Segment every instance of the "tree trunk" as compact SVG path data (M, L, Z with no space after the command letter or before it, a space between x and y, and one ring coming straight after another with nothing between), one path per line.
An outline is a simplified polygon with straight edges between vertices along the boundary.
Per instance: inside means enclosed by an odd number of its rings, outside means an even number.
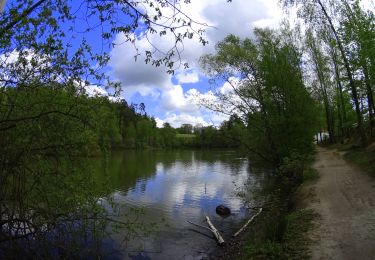
M365 78L366 89L367 93L368 106L369 114L369 121L370 135L372 138L373 134L373 129L375 121L374 120L374 116L375 112L373 108L374 106L374 99L368 71L367 65L364 61L363 65L363 69Z
M333 115L331 106L329 100L328 96L326 83L325 76L323 72L324 63L320 62L322 61L321 53L319 49L316 44L315 40L312 40L310 44L311 44L310 49L311 47L312 57L315 66L315 70L318 77L320 88L321 96L322 98L325 111L325 115L327 128L329 135L329 139L330 143L335 143L334 122Z
M344 138L346 135L346 130L344 126L343 126L346 121L347 121L346 112L343 94L343 89L340 78L340 74L338 65L337 56L337 55L335 51L332 46L331 49L331 54L335 72L335 76L337 87L337 104L339 120L339 129L340 127L341 138Z

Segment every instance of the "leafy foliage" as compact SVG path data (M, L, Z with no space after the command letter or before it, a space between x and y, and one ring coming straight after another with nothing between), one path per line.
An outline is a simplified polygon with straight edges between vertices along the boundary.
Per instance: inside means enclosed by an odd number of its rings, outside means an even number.
M221 111L230 114L237 113L241 116L235 120L240 127L239 120L247 131L243 131L237 128L243 134L236 134L243 137L242 141L249 150L272 162L277 165L281 164L282 159L290 156L294 153L308 153L311 149L312 138L315 128L316 115L314 111L315 104L304 85L300 66L301 62L301 55L296 47L289 41L287 32L276 33L275 31L256 29L256 42L249 39L242 40L232 35L228 36L225 40L217 45L217 54L202 57L202 66L217 80L227 82L233 89L228 93L217 92L216 97L221 102L219 106L208 102L203 104L212 109Z
M285 7L296 6L300 16L304 21L306 26L310 31L306 41L312 60L314 73L320 89L318 99L323 104L326 121L324 128L329 132L331 142L335 142L336 136L342 141L349 137L359 138L362 146L366 146L369 139L373 136L375 108L373 82L374 74L371 68L374 54L372 44L374 40L374 16L372 11L364 8L361 0L346 0L342 1L320 0L299 1L281 0ZM352 104L348 104L347 96L351 98Z

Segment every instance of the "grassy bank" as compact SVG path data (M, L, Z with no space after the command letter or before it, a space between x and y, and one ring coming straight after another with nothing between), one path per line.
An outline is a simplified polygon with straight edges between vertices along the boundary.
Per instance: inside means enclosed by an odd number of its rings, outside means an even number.
M359 147L359 146L352 143L344 144L336 144L329 147L345 152L344 157L345 159L355 165L356 165L366 172L370 173L374 178L375 176L375 141L374 141L366 147L365 148Z
M304 259L308 258L308 245L309 241L307 235L313 226L313 221L317 215L311 210L297 208L295 198L298 198L299 189L300 185L296 184L296 182L284 177L280 177L276 182L277 184L264 207L262 213L246 231L239 240L233 241L229 244L229 248L223 257L225 259ZM302 185L307 185L315 181L318 177L318 173L309 166L300 174L299 180L303 180ZM310 159L308 165L312 163Z
M369 173L373 176L375 177L375 150L373 151L366 149L360 148L356 148L358 149L354 149L348 150L344 156L345 159L358 166L365 171Z
M285 229L284 234L280 240L273 240L269 239L264 242L252 244L250 244L244 248L245 252L244 259L306 259L309 257L307 248L309 241L307 238L307 233L313 226L313 221L315 217L315 213L311 210L300 209L298 210L294 210L284 217Z
M263 241L254 242L249 240L244 248L244 254L243 259L308 259L309 255L308 250L309 240L307 235L309 231L314 226L313 221L317 216L314 210L295 208L296 198L298 201L298 190L291 193L291 197L295 197L293 199L289 199L288 204L288 210L281 215L277 227L272 227L278 229L279 235L275 236L270 232L268 230L268 234ZM318 179L318 173L310 167L309 167L303 171L303 183L300 185L307 185Z

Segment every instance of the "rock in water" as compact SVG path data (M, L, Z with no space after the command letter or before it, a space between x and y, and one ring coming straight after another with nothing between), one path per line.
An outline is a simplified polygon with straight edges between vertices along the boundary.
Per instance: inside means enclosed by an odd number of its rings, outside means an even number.
M223 205L220 205L216 207L216 213L221 216L227 216L231 214L231 210L227 207Z

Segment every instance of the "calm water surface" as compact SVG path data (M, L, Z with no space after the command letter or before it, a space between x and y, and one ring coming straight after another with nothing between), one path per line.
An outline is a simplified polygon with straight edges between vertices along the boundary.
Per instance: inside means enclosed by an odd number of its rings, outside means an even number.
M140 234L130 240L126 240L127 231L121 230L105 243L112 249L114 253L107 258L128 259L196 259L220 253L215 241L209 231L192 225L186 221L190 221L205 226L205 216L209 216L214 224L222 233L224 239L228 239L254 212L247 209L246 205L260 204L264 198L262 191L269 183L269 171L258 167L254 167L247 158L234 151L127 151L114 153L104 161L96 161L97 177L102 178L112 191L112 198L118 203L121 214L116 218L124 222L128 219L123 216L133 208L143 210L137 221L147 228L152 227L154 231L148 235ZM217 215L215 209L220 203L229 207L233 213L228 217L224 218Z

